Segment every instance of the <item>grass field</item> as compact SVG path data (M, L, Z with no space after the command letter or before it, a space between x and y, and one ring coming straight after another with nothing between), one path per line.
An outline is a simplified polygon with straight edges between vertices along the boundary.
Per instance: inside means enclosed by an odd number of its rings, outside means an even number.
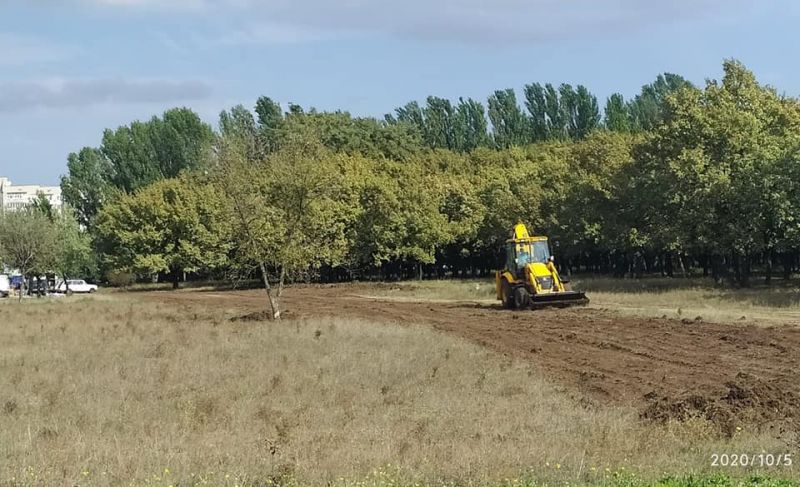
M694 319L699 316L710 322L741 322L765 324L800 324L800 288L792 283L767 287L755 284L752 288L740 289L714 286L710 279L683 279L647 278L635 280L583 276L574 278L572 282L573 288L585 291L590 298L590 307L609 309L615 312L636 316L680 318ZM443 281L417 281L385 285L377 288L376 294L387 297L413 299L476 300L488 303L495 300L494 280Z
M711 468L711 453L783 453L791 448L776 438L744 428L731 438L722 438L701 418L660 425L642 421L634 410L594 405L544 378L534 366L426 327L334 318L302 319L273 323L230 320L238 315L224 308L169 306L144 299L145 293L105 293L93 297L1 303L0 314L0 485L375 485L655 485L790 485L795 468ZM433 299L492 299L485 282L377 286L374 293ZM595 291L601 307L604 299L638 293ZM699 292L674 289L649 293L668 300L671 293Z

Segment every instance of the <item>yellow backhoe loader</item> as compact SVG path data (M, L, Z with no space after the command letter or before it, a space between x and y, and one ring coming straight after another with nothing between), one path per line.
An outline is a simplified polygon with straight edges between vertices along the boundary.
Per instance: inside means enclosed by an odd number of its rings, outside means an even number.
M502 301L505 307L522 309L549 305L558 306L583 305L589 301L584 292L570 290L569 281L560 277L555 267L553 258L550 254L547 236L530 236L524 224L520 223L513 228L513 237L506 241L506 260L504 269L496 272L496 285L497 299Z

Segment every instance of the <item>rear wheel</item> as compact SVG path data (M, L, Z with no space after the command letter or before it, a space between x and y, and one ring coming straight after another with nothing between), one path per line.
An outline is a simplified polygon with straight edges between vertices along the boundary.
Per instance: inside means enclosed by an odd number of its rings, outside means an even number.
M515 288L513 293L514 303L516 308L521 309L528 308L531 302L530 298L530 294L524 286L520 286Z
M504 279L502 283L502 301L505 308L510 309L515 308L515 302L513 290L508 282Z

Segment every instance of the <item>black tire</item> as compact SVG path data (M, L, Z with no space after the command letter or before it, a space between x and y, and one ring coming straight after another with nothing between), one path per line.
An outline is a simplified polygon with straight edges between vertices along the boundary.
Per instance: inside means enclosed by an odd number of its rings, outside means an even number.
M66 296L71 296L75 293L71 290L68 290L65 292Z
M530 294L524 286L519 286L514 289L513 293L514 303L516 308L520 309L524 309L529 307L531 302L530 298Z
M90 289L89 292L89 294L92 294L96 292L96 290L94 289Z
M505 308L510 309L515 309L515 304L514 293L509 283L504 279L502 283L502 292L503 304Z

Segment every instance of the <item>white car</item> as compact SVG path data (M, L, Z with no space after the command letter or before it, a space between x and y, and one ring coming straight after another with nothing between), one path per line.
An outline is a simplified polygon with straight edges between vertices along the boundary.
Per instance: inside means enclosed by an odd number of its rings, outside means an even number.
M73 280L67 280L68 286L68 291L75 293L93 293L98 290L98 286L93 284L88 284L83 280L75 279ZM56 292L62 293L67 292L67 287L64 282L65 281L60 281L56 288Z
M0 297L8 297L10 292L10 281L8 275L0 274Z

